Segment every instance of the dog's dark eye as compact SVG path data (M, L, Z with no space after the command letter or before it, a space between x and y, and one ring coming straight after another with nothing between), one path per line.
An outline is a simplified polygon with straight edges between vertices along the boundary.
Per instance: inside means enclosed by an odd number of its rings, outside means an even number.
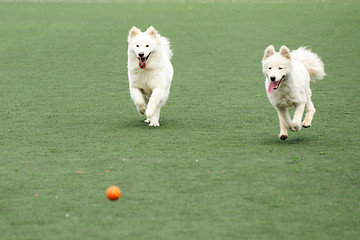
M146 47L149 47L149 45L146 45Z
M136 45L136 47L139 47L139 45Z
M279 70L282 70L283 68L284 67L279 67Z
M271 68L273 67L268 67L269 70L273 69Z

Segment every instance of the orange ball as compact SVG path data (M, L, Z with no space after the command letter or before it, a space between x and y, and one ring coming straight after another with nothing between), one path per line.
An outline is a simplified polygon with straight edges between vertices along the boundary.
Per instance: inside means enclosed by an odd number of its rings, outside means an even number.
M118 199L119 197L120 199L121 194L121 190L116 186L113 186L109 187L106 191L106 195L109 200L114 201Z

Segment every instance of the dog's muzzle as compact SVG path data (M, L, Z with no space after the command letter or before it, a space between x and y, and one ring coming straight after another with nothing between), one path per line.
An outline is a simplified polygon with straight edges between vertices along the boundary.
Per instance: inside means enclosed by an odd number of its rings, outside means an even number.
M141 69L145 69L146 67L146 62L148 59L151 53L151 51L145 58L144 53L140 53L138 54L139 58L138 56L139 62L139 66Z

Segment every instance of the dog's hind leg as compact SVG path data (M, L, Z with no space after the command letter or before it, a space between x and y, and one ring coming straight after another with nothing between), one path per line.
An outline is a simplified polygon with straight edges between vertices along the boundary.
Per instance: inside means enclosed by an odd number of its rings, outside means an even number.
M314 115L316 111L312 102L310 98L309 101L306 103L305 108L306 113L305 116L303 123L302 121L302 126L305 128L307 128L311 126L312 120Z
M295 109L293 119L291 123L290 128L291 130L296 132L301 130L301 123L303 112L304 112L305 104L304 105L303 103L296 106L295 105Z
M283 140L287 139L288 135L288 129L290 125L291 121L289 113L287 109L288 108L276 108L276 111L277 109L280 125L280 130L279 139Z

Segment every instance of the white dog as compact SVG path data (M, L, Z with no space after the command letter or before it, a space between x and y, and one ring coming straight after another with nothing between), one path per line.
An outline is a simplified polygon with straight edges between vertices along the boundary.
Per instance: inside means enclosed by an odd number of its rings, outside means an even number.
M271 45L266 48L262 62L263 73L266 77L265 82L265 86L269 100L277 111L280 123L280 131L279 138L284 141L288 136L288 129L295 131L300 131L301 125L306 128L310 127L315 113L315 109L311 99L310 80L322 79L326 75L324 71L324 65L320 58L314 53L304 47L298 49L291 52L286 46L282 46L279 52L275 51L274 46ZM295 107L293 119L291 120L288 110L291 107ZM300 122L305 108L306 113L303 123Z
M128 36L128 73L130 92L131 97L137 109L140 114L146 114L147 119L145 121L151 126L159 126L159 117L161 108L166 102L169 96L170 89L173 76L173 67L171 63L172 52L170 48L170 41L165 37L161 36L153 26L150 26L145 32L141 32L138 28L132 26Z

